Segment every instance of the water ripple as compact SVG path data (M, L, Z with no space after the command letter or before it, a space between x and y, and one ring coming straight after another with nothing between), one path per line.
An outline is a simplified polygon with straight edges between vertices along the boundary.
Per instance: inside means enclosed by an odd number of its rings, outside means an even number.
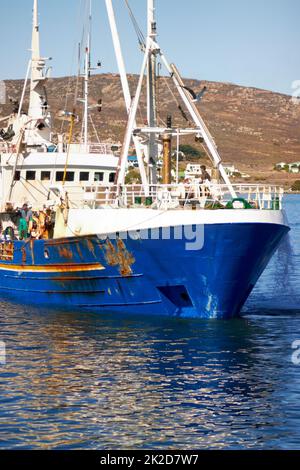
M0 303L1 340L6 342L7 364L0 367L0 448L31 449L133 449L256 448L300 448L300 368L291 363L292 342L299 337L300 327L299 290L299 256L300 226L297 214L291 237L293 252L285 245L274 260L249 301L247 308L249 315L229 322L217 321L103 316L52 312L4 303ZM284 287L279 296L285 308L283 310L273 295L282 282ZM294 201L289 199L287 203L292 214Z

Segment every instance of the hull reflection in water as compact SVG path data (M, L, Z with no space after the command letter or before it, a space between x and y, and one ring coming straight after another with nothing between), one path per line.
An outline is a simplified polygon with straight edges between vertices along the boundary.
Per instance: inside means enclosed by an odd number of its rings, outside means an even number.
M300 369L292 364L288 347L297 336L300 326L300 318L263 318L238 319L228 322L144 318L142 322L136 317L106 316L57 313L3 304L0 306L1 338L6 342L8 355L6 367L0 369L0 394L1 448L32 449L152 449L179 449L298 448L300 441L300 391L299 387Z

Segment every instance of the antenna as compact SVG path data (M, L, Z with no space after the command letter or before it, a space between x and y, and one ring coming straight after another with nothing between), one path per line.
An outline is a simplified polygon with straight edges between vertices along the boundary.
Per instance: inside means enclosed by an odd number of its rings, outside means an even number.
M149 51L148 61L147 68L148 66L147 81L147 119L149 128L153 128L157 127L157 117L156 94L156 50L150 48ZM155 185L157 182L156 162L158 155L157 137L155 133L151 133L149 136L148 149L149 181ZM157 33L155 17L155 0L148 0L147 8L148 32L148 40L156 41Z

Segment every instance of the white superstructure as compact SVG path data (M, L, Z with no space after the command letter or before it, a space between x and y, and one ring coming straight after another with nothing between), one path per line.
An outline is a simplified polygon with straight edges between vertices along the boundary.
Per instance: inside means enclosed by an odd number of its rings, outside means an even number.
M48 59L41 57L40 52L40 36L38 18L38 1L34 0L33 7L33 20L31 54L19 109L6 118L7 126L0 141L0 153L1 157L0 172L0 203L3 211L8 201L16 207L28 202L38 209L49 200L49 186L57 184L66 184L71 185L101 183L113 183L116 173L118 158L112 149L116 147L107 143L90 143L88 139L88 82L90 71L90 34L88 38L88 44L86 49L85 72L84 76L85 90L83 102L84 106L84 126L83 141L79 143L73 143L72 134L72 126L77 118L73 113L62 111L60 116L70 122L70 130L68 135L54 135L51 126L51 115L47 95L46 84L50 69L46 65ZM30 74L30 91L28 112L24 110L23 106L26 87ZM89 20L92 20L90 11Z

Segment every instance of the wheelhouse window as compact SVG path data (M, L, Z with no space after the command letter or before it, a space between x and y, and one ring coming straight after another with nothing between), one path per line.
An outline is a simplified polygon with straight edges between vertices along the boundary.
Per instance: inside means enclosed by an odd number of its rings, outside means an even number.
M82 181L89 181L89 172L80 172L79 179L80 183Z
M110 173L109 176L109 183L114 183L116 173Z
M21 172L17 170L18 171L15 171L14 177L14 181L20 181L21 176Z
M65 181L70 182L74 181L75 175L75 173L73 172L66 172L66 176ZM62 171L57 171L56 174L56 181L59 182L63 181L64 177L64 172Z
M26 172L26 181L32 181L36 179L36 172L34 171L29 170L27 171Z
M104 173L102 172L95 172L94 177L94 181L97 182L102 182L104 179Z
M41 180L44 181L50 181L51 176L51 172L49 171L41 171Z

